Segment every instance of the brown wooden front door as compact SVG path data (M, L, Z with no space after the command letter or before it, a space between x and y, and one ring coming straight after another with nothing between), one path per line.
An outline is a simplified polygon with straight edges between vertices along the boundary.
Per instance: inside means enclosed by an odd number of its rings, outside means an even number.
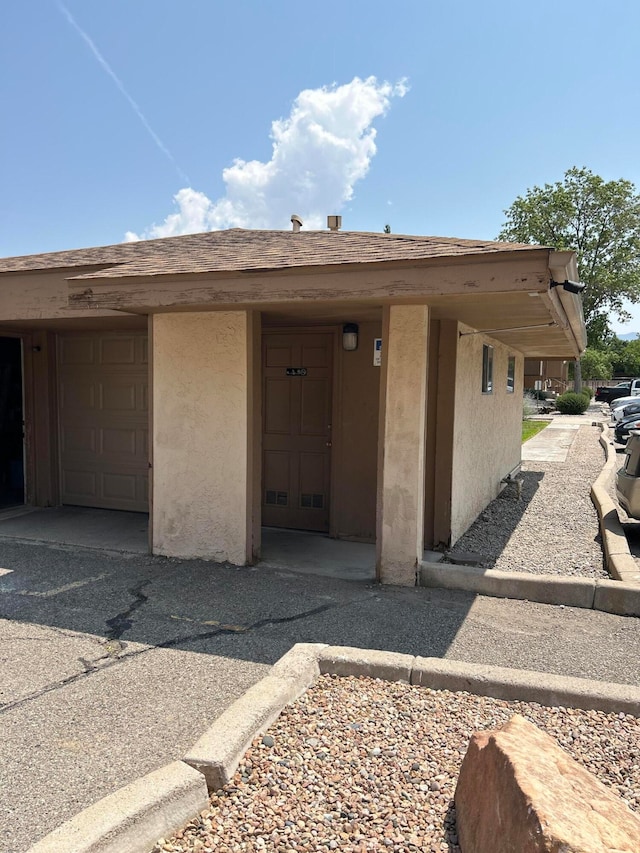
M262 519L264 525L327 532L329 528L329 514L332 390L332 359L333 337L330 333L271 333L263 335L263 446Z

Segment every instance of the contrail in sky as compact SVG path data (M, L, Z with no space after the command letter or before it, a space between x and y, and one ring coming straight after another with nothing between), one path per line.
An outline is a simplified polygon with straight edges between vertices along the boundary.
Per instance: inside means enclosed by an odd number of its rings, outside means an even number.
M62 2L58 2L58 7L69 23L77 32L87 45L102 68L114 82L122 94L126 99L138 117L160 151L172 162L180 177L187 185L191 183L186 173L182 170L173 156L151 126L137 103L128 92L120 79L100 52L91 38L80 26L70 12Z

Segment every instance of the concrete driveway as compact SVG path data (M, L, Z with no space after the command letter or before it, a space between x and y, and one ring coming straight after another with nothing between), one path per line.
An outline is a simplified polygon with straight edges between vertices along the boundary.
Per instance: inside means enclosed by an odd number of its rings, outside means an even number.
M0 543L0 742L3 746L0 773L0 850L19 853L63 820L121 785L181 755L211 721L296 641L324 642L384 649L638 684L640 680L640 620L600 613L423 589L388 588L267 568L241 569L198 561L180 561L137 554L122 555L62 545L25 544L4 539Z

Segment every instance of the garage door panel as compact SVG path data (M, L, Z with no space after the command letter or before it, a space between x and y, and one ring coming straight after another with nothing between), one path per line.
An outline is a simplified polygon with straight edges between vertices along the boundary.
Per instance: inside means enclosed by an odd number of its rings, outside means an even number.
M136 387L135 383L129 381L121 382L102 381L99 385L99 393L100 409L112 413L116 411L127 411L131 412L136 410Z
M77 471L69 470L63 473L63 487L68 499L66 503L74 505L112 509L114 501L118 503L118 509L141 511L139 506L148 504L148 478L141 474L116 474L100 472Z
M60 365L94 365L96 356L95 348L96 342L93 337L69 336L60 339L59 354Z
M135 501L136 495L136 476L132 475L109 473L104 473L102 477L103 493L105 499L112 499L128 501Z
M97 442L96 429L89 427L76 427L67 425L61 431L61 447L63 452L88 453L95 454L97 449Z
M68 469L63 471L62 481L63 492L76 497L84 501L94 498L97 494L97 472Z
M137 362L136 355L136 339L133 337L116 337L112 338L104 338L100 339L99 355L100 365L124 364L133 365Z
M148 402L146 351L146 335L100 333L93 336L62 336L59 341L60 430L62 503L108 508L146 511L148 507Z
M112 454L119 455L123 455L135 459L137 455L136 430L123 428L110 428L101 430L101 452L106 455Z
M61 381L60 386L60 404L63 409L67 411L77 410L84 411L89 411L95 408L98 397L96 383L79 376L77 381Z

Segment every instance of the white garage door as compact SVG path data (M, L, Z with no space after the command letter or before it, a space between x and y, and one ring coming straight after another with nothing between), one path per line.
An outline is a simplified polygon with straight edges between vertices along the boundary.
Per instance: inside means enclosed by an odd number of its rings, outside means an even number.
M148 510L148 366L146 333L75 333L59 336L58 357L61 478L62 503L67 504L125 510L144 511Z

